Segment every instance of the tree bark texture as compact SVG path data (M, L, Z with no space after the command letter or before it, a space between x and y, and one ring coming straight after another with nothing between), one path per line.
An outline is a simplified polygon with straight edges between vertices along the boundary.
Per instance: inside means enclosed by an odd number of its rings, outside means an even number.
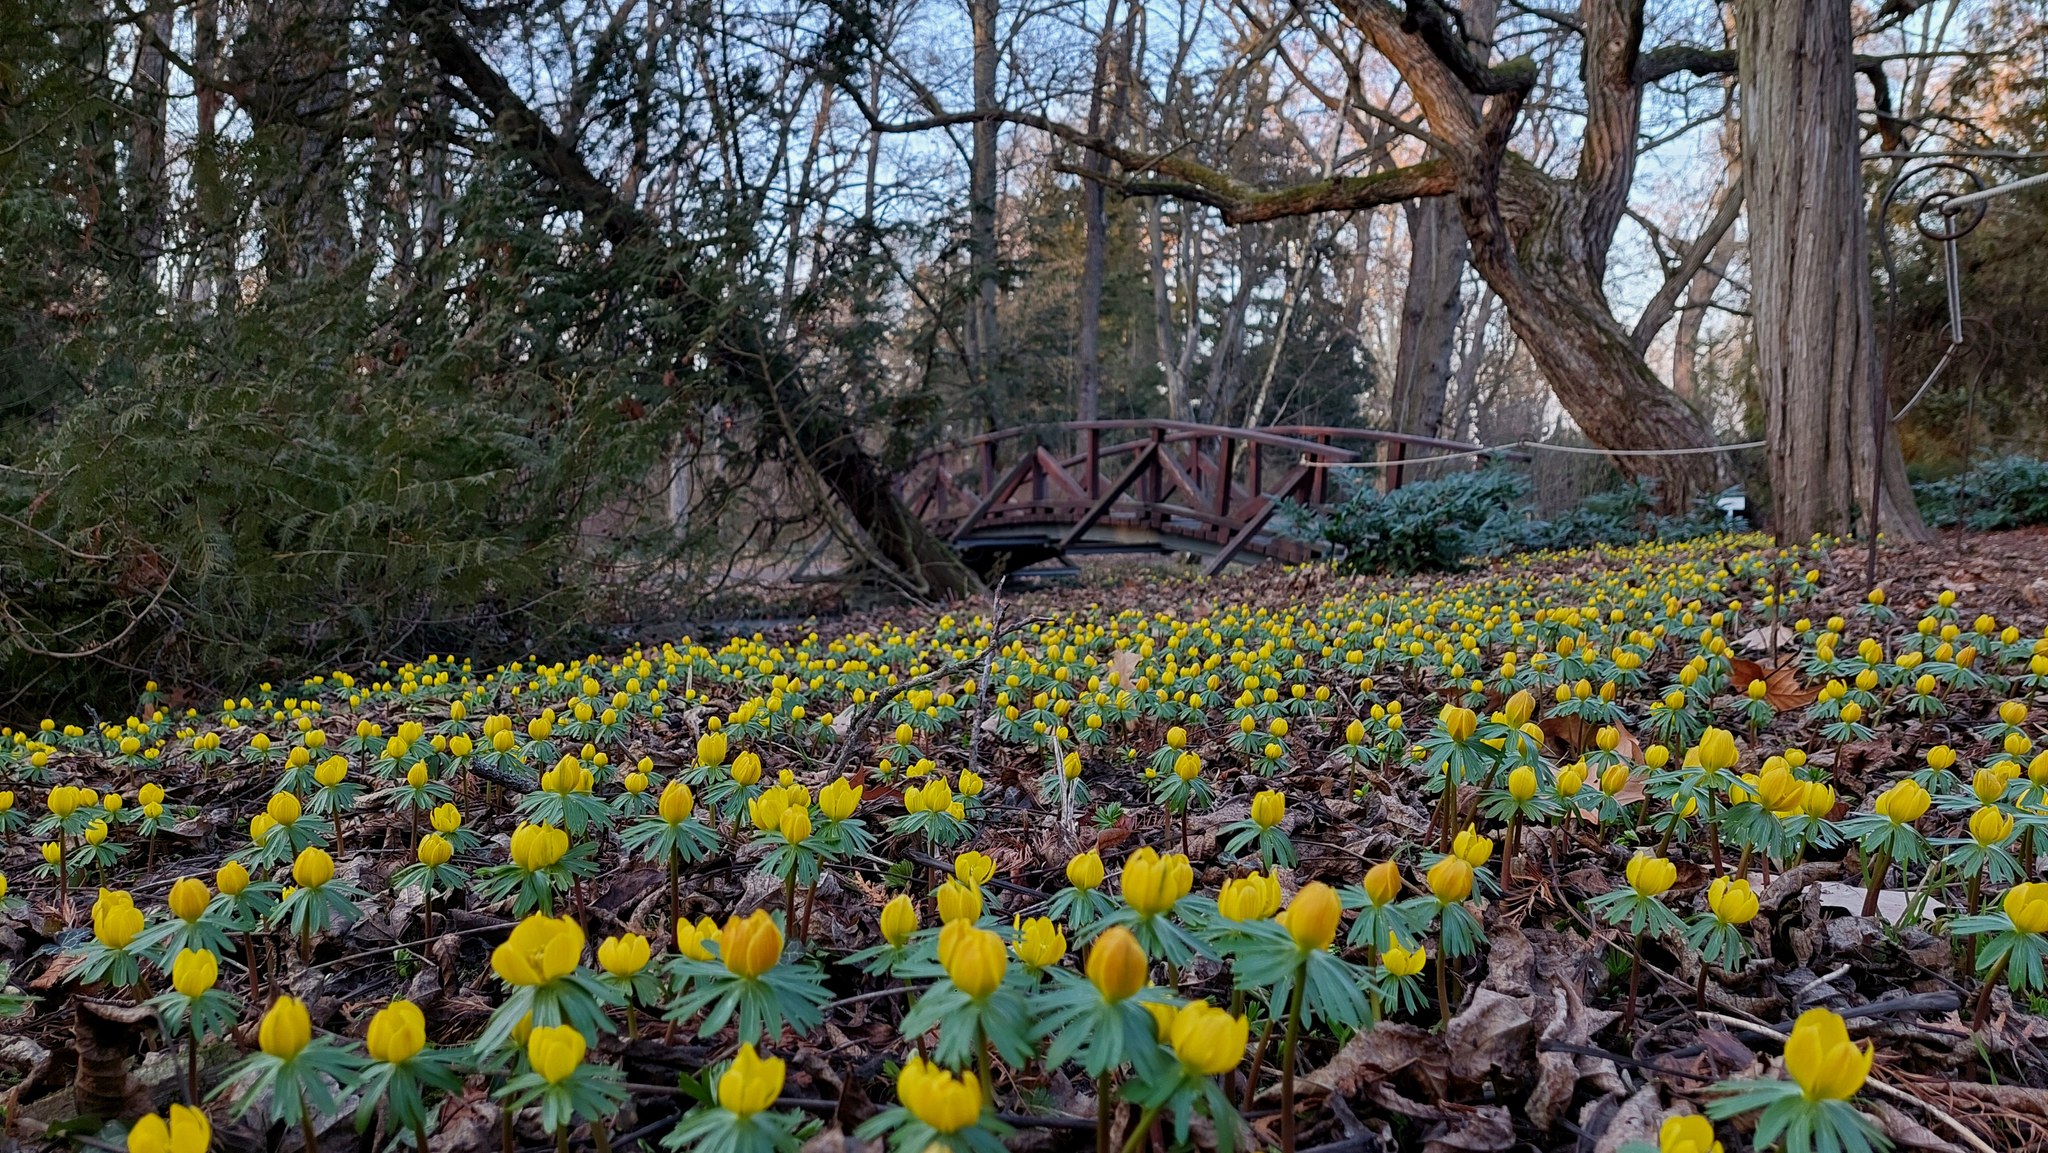
M1876 369L1854 87L1849 0L1812 0L1797 4L1742 0L1736 18L1742 100L1742 140L1749 206L1749 258L1757 369L1764 403L1774 526L1781 542L1803 542L1815 533L1868 532L1872 469L1878 467L1873 428L1891 417ZM1912 500L1896 439L1885 429L1878 522L1883 530L1916 540L1929 535Z
M1440 197L1409 202L1404 208L1410 247L1406 280L1402 300L1394 376L1390 395L1389 418L1394 432L1436 437L1442 420L1460 311L1460 286L1469 253L1456 202Z

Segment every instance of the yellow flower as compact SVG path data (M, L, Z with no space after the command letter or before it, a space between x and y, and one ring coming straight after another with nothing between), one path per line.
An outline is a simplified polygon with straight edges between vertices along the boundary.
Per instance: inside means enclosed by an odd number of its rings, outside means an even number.
M80 807L81 801L78 789L73 786L61 785L50 790L46 802L49 812L60 819L67 818Z
M586 939L580 926L570 917L549 917L536 913L528 916L513 929L506 941L495 948L491 957L492 970L507 984L525 987L541 987L568 975L579 966Z
M1463 859L1475 869L1483 867L1490 861L1494 848L1493 839L1478 834L1474 828L1469 827L1457 834L1453 842L1452 854Z
M669 824L677 824L689 818L694 810L694 796L689 787L680 781L672 781L665 788L659 799L658 807L660 816Z
M1312 882L1299 889L1283 916L1283 923L1299 949L1305 952L1315 952L1328 948L1334 940L1342 913L1342 903L1336 891L1323 882Z
M1808 816L1822 818L1832 811L1836 802L1836 795L1832 787L1817 781L1803 782L1803 790L1800 800L1800 809Z
M1470 740L1476 730L1477 717L1473 710L1457 705L1447 705L1440 712L1439 719L1451 741L1462 743Z
M534 1027L527 1040L528 1059L532 1069L550 1084L558 1084L574 1075L581 1065L586 1051L586 1042L581 1032L572 1025Z
M707 732L699 737L696 743L697 762L700 766L714 767L724 764L728 751L728 739L722 731Z
M1507 782L1507 789L1511 797L1518 803L1527 803L1535 796L1538 786L1538 781L1535 770L1525 765L1515 767L1510 773Z
M437 833L429 833L422 837L417 849L417 859L422 864L434 869L444 865L452 858L453 849L449 841Z
M1214 1076L1230 1071L1241 1062L1248 1038L1248 1020L1222 1009L1213 1007L1205 1000L1197 1000L1179 1009L1174 1015L1168 1038L1170 1045L1183 1068L1197 1076Z
M1664 1121L1659 1131L1659 1153L1722 1153L1723 1147L1715 1137L1711 1122L1705 1117L1695 1114L1671 1116Z
M537 872L551 867L558 863L569 849L568 833L546 824L537 825L521 823L512 834L508 851L512 863L529 872Z
M962 883L977 888L988 882L993 876L995 869L994 861L978 851L970 850L959 854L954 858L953 867L954 876Z
M1398 867L1392 860L1379 863L1367 871L1364 878L1364 889L1369 899L1375 907L1384 907L1396 899L1401 892L1402 884Z
M1396 977L1413 976L1421 972L1427 960L1426 951L1419 945L1413 950L1403 949L1394 935L1389 933L1387 948L1381 953L1381 963L1388 973Z
M749 749L742 752L736 757L730 770L731 777L737 783L749 787L760 780L763 772L763 766L760 756Z
M751 823L760 831L775 831L779 826L782 816L789 804L788 795L779 789L770 789L760 795L748 800L748 810Z
M1895 825L1909 825L1918 820L1930 807L1931 797L1925 789L1909 778L1899 782L1878 796L1873 805L1874 811Z
M1702 768L1710 772L1720 772L1732 767L1739 758L1732 732L1716 727L1708 727L1702 735L1696 748L1699 763Z
M1625 875L1628 883L1639 896L1647 898L1657 898L1670 889L1676 878L1676 866L1667 859L1639 853L1626 864Z
M184 877L173 885L167 897L167 906L175 917L188 923L196 922L204 913L210 900L211 895L204 882L192 877Z
M1474 877L1473 865L1461 857L1453 855L1444 857L1429 869L1426 876L1427 883L1433 895L1444 905L1465 901L1472 892Z
M2048 883L2026 883L2013 886L2007 891L2002 900L2003 909L2016 928L2022 932L2036 934L2048 932Z
M295 859L292 870L293 879L301 888L316 889L331 881L335 872L335 864L331 855L316 846L307 846Z
M144 928L144 916L134 905L129 892L102 888L91 910L95 938L100 944L113 949L125 949Z
M783 948L783 935L765 910L757 909L743 919L735 915L729 918L720 935L720 957L725 967L735 975L750 979L759 977L778 962Z
M367 1053L374 1061L390 1064L399 1064L409 1060L423 1049L426 1041L424 1013L411 1001L399 999L390 1002L373 1016L367 1029L365 1044Z
M1193 875L1189 860L1181 854L1160 855L1148 845L1140 849L1125 862L1121 880L1122 895L1127 904L1142 916L1157 916L1168 912L1192 889Z
M294 794L286 792L273 795L267 803L265 813L275 824L287 826L293 825L302 816L303 810L299 798Z
M216 885L220 892L231 897L237 896L247 888L251 879L245 867L238 861L230 859L216 872Z
M1030 968L1041 969L1056 965L1065 955L1068 943L1064 934L1049 918L1035 917L1016 926L1018 938L1012 947L1018 959Z
M1709 887L1708 900L1709 909L1717 919L1726 924L1735 925L1746 924L1756 916L1759 908L1758 898L1747 879L1732 880L1726 877L1717 877Z
M311 1024L307 1007L303 1001L289 995L280 997L264 1015L259 1028L259 1044L262 1051L270 1056L288 1061L295 1057L311 1042Z
M721 933L717 925L709 916L702 917L694 924L685 918L679 920L676 930L678 951L685 957L698 962L711 962L716 958L706 946L707 942L713 945L720 944Z
M651 956L651 946L647 939L637 934L628 933L621 936L609 937L600 943L597 953L598 965L607 972L617 977L630 977L640 972L648 963Z
M974 923L982 915L983 901L979 890L949 877L935 893L941 925L963 920Z
M785 810L780 819L777 831L785 841L793 845L802 843L810 837L814 830L808 809L792 807Z
M152 1112L138 1119L128 1133L126 1147L129 1153L208 1153L212 1134L210 1120L202 1109L172 1103L168 1110L169 1120Z
M1855 1095L1865 1081L1874 1060L1874 1049L1868 1042L1860 1049L1850 1040L1843 1018L1824 1008L1813 1008L1800 1015L1784 1048L1784 1058L1787 1071L1809 1101L1846 1100Z
M1007 968L1007 955L1000 937L993 932L976 927L972 921L951 921L941 929L938 941L938 959L955 986L975 1001L984 998L1001 984Z
M717 1095L720 1106L739 1117L749 1117L773 1107L782 1090L785 1079L785 1064L780 1058L760 1056L750 1042L743 1045L733 1061L721 1075L717 1083Z
M1072 857L1066 865L1065 874L1069 884L1079 890L1090 891L1099 887L1104 879L1105 871L1103 862L1098 852L1091 850Z
M820 791L818 802L821 813L830 821L836 822L845 820L853 815L864 794L864 787L852 785L843 777L833 781Z
M1255 795L1251 803L1250 817L1262 829L1270 829L1277 825L1285 818L1285 798L1283 793L1273 790L1264 790Z
M902 1068L898 1076L897 1089L899 1099L913 1116L940 1134L952 1134L972 1126L981 1116L982 1096L978 1078L971 1072L952 1074L924 1060L923 1056L914 1056Z
M1199 776L1202 768L1201 758L1193 752L1183 751L1174 759L1173 772L1181 781L1192 781Z
M1244 922L1264 919L1273 916L1279 906L1280 892L1277 878L1270 874L1255 874L1226 882L1218 898L1218 908L1221 915L1233 921Z
M450 801L437 806L432 812L430 820L433 827L438 833L450 834L460 829L462 825L462 816L458 807Z
M315 769L314 777L317 783L324 788L332 788L341 783L346 778L348 766L346 758L336 755L325 759Z
M106 840L109 834L109 826L105 820L96 818L87 825L83 835L84 839L89 845L98 846Z
M215 986L218 978L218 960L210 950L181 949L172 964L172 985L177 992L188 998L196 999Z
M2002 844L2012 832L2014 821L2012 817L1995 808L1984 807L1974 811L1967 825L1972 838L1980 847L1990 847Z
M1085 964L1086 975L1106 1002L1118 1003L1134 995L1146 985L1149 965L1142 946L1129 930L1121 926L1114 926L1102 932L1091 948Z
M907 895L899 893L886 904L879 917L880 930L885 940L893 947L901 948L919 928L919 918L914 904Z

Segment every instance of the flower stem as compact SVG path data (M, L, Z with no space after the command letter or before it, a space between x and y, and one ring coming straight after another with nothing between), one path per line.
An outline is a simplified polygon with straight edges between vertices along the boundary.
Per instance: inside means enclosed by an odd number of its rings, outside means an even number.
M1109 1153L1112 1110L1111 1096L1112 1084L1112 1072L1106 1070L1096 1078L1097 1103L1096 1116L1096 1153Z
M302 1139L306 1153L318 1153L318 1137L313 1113L307 1105L303 1092L300 1094L299 1109L301 1116Z
M1629 1035L1632 1029L1637 1005L1642 957L1642 934L1638 933L1633 936L1629 992L1621 1027L1622 1034Z
M1277 1018L1269 1017L1255 1048L1240 1106L1241 1111L1249 1111L1256 1096L1259 1076L1263 1065L1264 1057L1277 1022Z
M417 1121L413 1127L413 1133L417 1149L422 1153L428 1153L427 1135L423 1121Z
M1283 1042L1281 1058L1281 1139L1282 1153L1295 1153L1297 1119L1295 1114L1294 1057L1299 1035L1307 973L1304 965L1298 969L1295 983L1291 993L1286 1032Z
M1150 1130L1159 1112L1159 1106L1152 1106L1144 1110L1137 1125L1133 1129L1122 1147L1121 1153L1134 1153Z
M1444 935L1440 930L1436 969L1437 999L1441 1023L1447 1027L1449 1021L1448 970L1448 955L1446 949Z
M977 1026L977 1036L976 1055L978 1071L982 1085L982 1093L985 1106L993 1107L994 1102L993 1079L993 1062L990 1044Z
M1986 976L1974 1006L1971 1027L1973 1033L1981 1031L1988 1022L1993 991L2004 974L2011 954L2000 957Z
M1883 882L1890 865L1890 858L1888 853L1881 851L1873 857L1861 917L1874 917L1878 911L1878 901Z

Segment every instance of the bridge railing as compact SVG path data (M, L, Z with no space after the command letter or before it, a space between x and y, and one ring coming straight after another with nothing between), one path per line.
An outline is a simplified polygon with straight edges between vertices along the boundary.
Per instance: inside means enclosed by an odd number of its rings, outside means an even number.
M1386 445L1389 459L1477 449L1464 443L1383 431L1324 426L1287 426L1247 429L1165 420L1106 420L1013 428L963 439L919 458L898 482L915 514L959 545L1028 529L1041 533L1055 551L1066 552L1095 529L1139 529L1214 546L1206 568L1217 572L1241 552L1294 560L1306 555L1300 544L1266 534L1273 516L1289 498L1313 506L1329 498L1329 466L1359 461L1365 444ZM1389 485L1401 483L1397 462L1385 472Z

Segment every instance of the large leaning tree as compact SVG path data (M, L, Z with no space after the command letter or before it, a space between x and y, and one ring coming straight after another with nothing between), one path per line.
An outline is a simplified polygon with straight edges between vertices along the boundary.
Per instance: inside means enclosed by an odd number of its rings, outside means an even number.
M871 560L887 567L900 586L918 595L944 599L980 591L980 580L947 543L936 536L903 504L883 463L866 448L848 414L805 376L804 367L744 303L707 293L690 273L691 253L671 242L659 223L594 172L571 139L560 134L514 87L466 34L460 7L449 0L394 0L390 9L443 76L489 124L501 147L525 163L556 202L603 236L613 249L670 269L655 282L666 304L684 315L702 319L701 330L712 335L707 347L677 348L677 357L710 359L777 436L801 475L814 478L824 502L838 504L860 529L871 549Z

